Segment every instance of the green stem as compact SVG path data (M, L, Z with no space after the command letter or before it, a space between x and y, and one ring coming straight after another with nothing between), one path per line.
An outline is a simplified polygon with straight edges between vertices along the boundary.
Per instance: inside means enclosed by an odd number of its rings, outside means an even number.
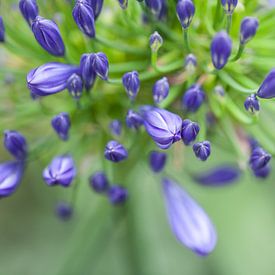
M188 28L183 30L184 38L184 44L187 51L189 54L191 52L189 43Z
M239 48L237 54L236 53L235 57L234 57L229 61L232 61L233 62L238 60L241 56L244 50L245 46L244 45L240 43L239 46Z
M215 28L220 22L220 18L221 4L221 0L217 0L216 8L215 13L215 15L213 23L213 27Z
M232 23L232 15L230 14L228 14L226 20L226 28L228 35L230 32L230 31Z

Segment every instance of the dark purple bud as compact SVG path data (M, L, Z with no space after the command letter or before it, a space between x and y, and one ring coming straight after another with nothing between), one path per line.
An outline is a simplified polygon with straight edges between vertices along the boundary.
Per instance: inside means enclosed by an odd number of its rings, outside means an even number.
M93 55L91 54L83 54L80 61L80 69L81 75L85 85L86 90L89 91L92 87L94 83L96 76L96 74L94 70L93 59Z
M222 186L233 183L239 179L241 173L240 169L235 166L218 166L213 169L209 170L209 171L198 174L193 175L194 180L198 182L200 184L208 186Z
M249 162L251 169L255 171L256 170L260 169L264 167L268 164L271 159L271 155L269 154L260 147L258 147L253 150L251 155L250 158Z
M49 165L44 169L43 174L43 178L46 184L50 186L59 185L60 185L64 187L69 187L76 175L76 170L73 159L70 155L62 155L64 156L59 156L55 157Z
M150 37L149 43L150 43L151 50L154 52L157 52L159 50L163 43L163 39L157 31L155 31Z
M253 114L259 111L260 109L260 105L258 100L255 94L251 94L253 95L248 96L245 101L244 104L245 109Z
M151 13L158 14L159 14L161 10L162 6L162 0L145 0L145 3L148 8L153 12Z
M106 146L104 154L106 159L111 161L114 162L119 162L124 160L128 157L128 153L124 146L116 141L109 141Z
M258 178L262 178L264 179L268 177L270 175L271 169L270 165L265 165L265 166L259 169L253 170L254 175Z
M240 33L240 43L244 45L254 37L257 31L259 24L259 22L257 18L251 17L246 17L242 20L241 24Z
M192 54L188 54L185 59L185 68L188 72L193 73L195 69L197 66L197 61L196 56Z
M77 0L72 12L73 17L79 29L86 35L91 38L95 37L95 30L94 13L92 7L87 1L88 0Z
M50 20L44 18L40 16L37 16L34 20L32 24L32 30L35 37L37 41L46 51L55 56L64 56L65 52L65 48L60 32L56 23Z
M128 0L118 0L119 4L122 9L126 9L128 6Z
M4 42L5 40L5 29L3 19L1 15L0 18L0 42Z
M200 130L200 129L199 125L195 122L190 121L192 120L186 119L184 121L183 119L182 128L181 137L185 145L190 145L196 138Z
M144 125L147 132L152 138L155 141L156 145L162 149L167 149L175 142L179 141L181 138L182 119L177 115L163 109L155 108L148 108L144 115Z
M27 76L27 83L28 87L33 94L39 96L45 96L57 93L67 88L67 81L70 76L74 73L78 72L79 68L75 66L59 63L47 63L39 67L30 71Z
M205 94L204 92L199 85L194 85L190 87L185 93L182 100L184 108L191 112L196 112L200 107L204 101L205 99Z
M182 28L187 29L190 25L192 21L193 17L195 13L195 7L192 1L190 0L179 0L176 7L177 16L182 26Z
M100 171L93 174L89 179L90 186L92 187L95 192L102 193L107 191L109 187L109 183L107 178L105 174L105 173Z
M68 113L63 112L53 117L53 118L51 122L53 128L61 139L65 141L68 139L69 135L69 131L71 124L70 118L68 114Z
M275 96L275 69L272 69L266 77L260 87L257 93L257 96L261 98L269 99L270 98L274 98Z
M126 124L128 128L136 129L136 130L143 125L143 118L139 113L132 111L134 110L129 110L127 113L126 120Z
M81 78L78 74L74 73L68 78L67 83L67 88L71 96L75 99L80 99L81 95L82 97L83 87L83 83Z
M19 7L22 14L25 19L30 26L35 18L37 17L39 12L38 7L36 1L37 0L20 0L19 3Z
M238 0L221 0L221 3L226 13L230 15L234 12L234 10L236 7L238 3Z
M211 45L211 52L212 62L216 69L220 70L221 69L225 66L231 53L232 47L232 42L230 38L226 32L224 31L220 31L222 32L217 33L213 39Z
M95 16L95 20L96 20L101 12L103 4L103 0L87 0L90 4L93 10L94 16Z
M202 141L204 142L199 142L194 144L193 146L193 150L197 158L203 161L206 161L210 155L211 153L211 145L209 141Z
M122 129L122 125L120 121L118 120L115 120L111 121L111 122L109 126L110 129L112 134L118 136L122 135L121 134Z
M156 151L152 151L149 156L149 163L151 168L153 172L157 173L161 172L164 168L166 163L167 156L166 153Z
M3 163L0 164L0 197L4 197L9 196L14 192L20 183L23 175L24 170L24 166L23 162L11 161Z
M118 185L111 186L108 192L108 197L111 204L116 205L122 204L127 200L128 196L128 191L127 189L123 187Z
M27 151L28 151L27 147L27 143L25 137L20 133L16 131L9 130L5 130L4 133L4 145L5 147L11 155L12 155L18 160L22 160L26 159L27 155Z
M168 219L172 230L178 241L184 245L195 253L200 256L206 256L214 250L217 240L217 235L213 224L208 216L202 208L187 192L183 187L170 179L164 178L162 181L162 185L165 201Z
M153 94L153 98L155 103L158 104L160 103L168 96L170 87L169 84L168 79L165 77L163 77L163 78L155 82L155 83L152 90Z
M66 202L59 202L56 206L55 212L56 212L57 217L64 221L65 221L69 220L72 216L73 212L73 209L71 204Z
M134 100L138 93L140 88L140 84L139 75L137 71L133 71L131 72L125 73L122 78L122 82L124 87L127 94L131 100Z

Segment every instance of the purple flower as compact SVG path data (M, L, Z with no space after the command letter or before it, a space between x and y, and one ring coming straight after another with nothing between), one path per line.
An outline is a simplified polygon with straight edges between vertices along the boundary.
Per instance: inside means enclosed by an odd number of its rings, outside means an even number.
M158 173L162 171L165 166L167 157L166 153L156 151L152 151L149 156L149 163L151 168L153 172Z
M128 157L128 153L124 146L116 141L109 141L106 146L104 154L106 159L111 161L114 162L119 162L127 158Z
M224 31L220 31L222 32L217 33L213 39L211 45L211 50L212 62L216 69L219 70L223 68L226 64L231 53L232 47L232 42L230 38L226 32Z
M155 31L150 37L149 43L150 43L151 50L154 52L157 52L162 45L163 43L163 39L157 31Z
M196 138L200 130L200 129L199 125L195 122L190 121L192 120L186 119L184 121L183 119L182 128L181 137L185 145L190 145Z
M30 71L27 76L27 81L28 87L32 93L38 96L45 96L57 93L67 88L67 80L73 73L77 73L79 68L71 65L59 63L47 63L39 67Z
M203 161L206 161L210 155L211 153L211 145L209 141L202 141L204 142L199 142L194 144L193 146L193 150L197 158Z
M265 165L264 167L254 170L253 171L254 175L258 178L260 178L264 179L268 177L271 171L271 169L270 165Z
M141 125L142 127L144 120L143 122L143 117L138 113L132 110L128 110L126 118L126 124L128 128L136 129L137 130Z
M199 85L192 85L185 93L182 100L183 105L188 111L195 112L198 110L204 101L205 99L205 94L204 92Z
M5 40L5 28L2 16L0 16L0 42L4 42Z
M90 4L93 10L94 15L95 17L95 21L101 12L103 4L103 0L87 0Z
M67 83L67 88L70 94L73 98L78 100L82 96L83 88L83 83L81 78L78 74L74 73L68 78Z
M64 56L65 52L65 48L60 32L56 23L50 20L44 18L40 16L37 16L34 20L31 27L34 35L37 41L46 51L55 56Z
M72 13L74 20L81 31L86 35L91 38L95 37L95 30L94 13L92 7L87 1L88 0L77 0L73 9Z
M238 3L238 0L221 0L221 3L226 13L230 15L231 14L235 11L234 10L236 7Z
M162 6L162 1L160 0L145 0L145 3L148 8L155 14L159 14L161 10Z
M63 112L59 114L55 116L54 116L51 122L53 128L61 139L65 141L67 140L69 135L68 135L71 124L70 118L68 114L68 113Z
M102 193L107 191L109 187L109 183L107 178L105 174L105 173L100 171L93 174L89 179L90 185L93 189L95 192Z
M259 24L259 22L257 18L251 17L246 17L242 20L240 30L240 43L244 45L245 44L254 37L257 31Z
M108 192L108 197L111 204L116 205L122 204L127 200L128 196L128 191L127 189L123 187L118 185L111 186Z
M19 8L23 16L29 25L30 26L35 18L37 17L39 12L38 7L36 1L37 0L20 0L19 3Z
M269 99L270 98L274 98L275 96L275 69L272 69L266 77L260 87L257 93L257 96L261 98Z
M20 183L23 175L24 170L24 166L23 162L13 161L8 161L10 162L1 163L0 166L0 197L4 197L9 196L14 192Z
M190 25L192 21L193 17L195 13L195 7L192 1L190 0L179 0L176 7L177 16L182 26L182 28L187 29Z
M94 70L93 59L93 55L91 54L83 54L80 61L80 69L81 75L85 85L86 90L89 91L92 87L94 83L96 76L96 74Z
M158 104L160 103L168 96L170 87L169 84L168 79L165 77L163 77L163 78L155 82L155 83L152 90L153 94L153 98L155 103Z
M212 252L216 245L217 238L216 231L209 217L198 203L180 186L175 182L169 179L165 178L162 181L163 192L165 200L166 208L169 221L172 230L179 242L200 256L205 256Z
M114 120L109 124L109 128L110 128L112 134L118 136L122 135L121 134L122 128L121 122L118 120Z
M46 184L50 186L59 185L63 186L64 187L69 187L76 175L76 170L73 159L70 155L62 155L64 156L59 156L55 157L49 165L49 166L44 169L43 174L43 178Z
M122 9L126 9L128 5L128 0L118 0L119 4Z
M192 54L188 54L185 59L185 67L187 71L192 73L195 69L197 65L197 60L196 56Z
M269 154L260 147L256 147L252 152L249 162L250 166L253 171L258 170L264 167L268 164L271 159L271 155Z
M255 94L251 94L253 95L248 96L245 101L244 104L245 109L248 111L249 111L254 114L255 113L259 111L260 109L260 105L258 100Z
M70 219L71 218L73 213L73 209L71 204L66 202L59 202L57 205L55 210L57 217L64 221L66 221Z
M144 113L144 125L147 132L161 149L168 149L173 143L178 141L181 139L181 135L182 119L177 115L163 109L155 108L148 108Z
M122 78L122 82L126 92L131 100L134 100L138 93L140 88L140 84L139 75L137 71L133 71L131 72L125 73Z

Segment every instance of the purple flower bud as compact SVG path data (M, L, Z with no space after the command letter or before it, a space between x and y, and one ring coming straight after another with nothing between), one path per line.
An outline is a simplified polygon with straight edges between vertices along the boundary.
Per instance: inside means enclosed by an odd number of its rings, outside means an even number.
M119 162L127 158L128 157L128 153L124 146L116 141L109 141L106 146L104 154L106 159L111 161L114 162Z
M163 39L157 31L155 31L150 37L149 43L150 43L151 50L154 52L157 52L159 50L163 43Z
M59 185L60 185L64 187L69 187L76 175L76 170L73 159L70 155L62 155L64 156L59 156L55 157L49 165L44 169L43 174L43 178L46 184L50 186Z
M73 17L78 27L83 33L92 38L95 37L95 30L94 13L92 7L87 1L88 0L77 0L72 12Z
M121 134L122 128L121 122L118 120L115 120L111 121L111 122L109 126L110 129L112 134L118 136L122 135Z
M250 158L249 162L251 169L255 171L256 170L260 169L264 167L268 164L271 159L271 155L269 154L260 147L258 147L253 150L251 155Z
M57 205L55 210L57 217L64 221L66 221L70 219L71 218L73 213L73 209L71 204L66 202L59 202Z
M240 43L244 45L254 37L257 31L259 24L259 22L257 18L251 17L246 17L242 20L241 24L240 33Z
M128 5L128 0L118 0L119 4L122 9L126 9Z
M181 135L182 119L177 115L163 109L155 108L151 108L144 112L144 125L146 130L158 146L162 149L168 149L173 143L178 141L181 139Z
M18 160L24 160L27 156L27 145L25 137L20 133L16 131L6 130L4 132L4 145L5 147L9 152L12 155Z
M4 42L5 40L5 28L2 16L0 16L0 42Z
M209 141L202 141L204 142L199 142L194 144L193 146L193 150L197 158L203 161L206 161L210 155L211 153L211 145Z
M80 61L80 69L81 75L85 85L86 90L89 91L92 87L94 83L96 76L96 74L94 70L92 54L83 54Z
M222 32L217 33L213 39L211 45L211 50L212 62L216 69L220 70L221 69L225 66L231 53L232 47L232 42L230 38L226 32L224 31L220 31Z
M78 72L79 68L74 66L60 63L47 63L39 67L30 71L27 76L27 81L28 87L33 94L39 96L45 96L57 93L67 88L67 81L70 76L74 73Z
M168 219L172 230L179 242L200 256L205 256L212 252L216 245L217 237L215 229L209 217L197 202L178 184L170 179L164 178L162 181L163 192L165 201Z
M255 113L259 111L260 109L260 105L258 100L255 94L251 94L253 95L248 96L245 101L244 104L245 109L250 112L254 114Z
M81 95L82 97L83 87L83 83L81 78L78 74L74 73L68 78L67 83L67 88L71 96L75 99L80 99Z
M170 87L169 84L168 79L165 77L163 77L163 78L155 82L155 83L152 90L153 94L153 98L155 103L158 104L160 103L168 96Z
M270 165L265 165L264 167L254 170L253 171L254 175L258 178L262 178L264 179L268 177L271 171L271 169Z
M230 15L231 14L235 11L234 10L236 7L238 3L238 0L221 0L221 3L226 13Z
M144 120L143 122L143 118L139 113L132 111L134 110L128 110L126 118L126 124L128 128L136 129L137 130L141 125L142 127Z
M95 20L96 20L101 12L103 4L103 0L87 0L90 4L93 10L94 16L95 16Z
M131 100L134 100L138 93L140 88L140 84L139 75L137 71L133 71L131 72L125 73L122 78L122 82L126 92Z
M192 21L193 17L195 13L195 7L192 1L190 0L179 0L176 7L177 16L182 26L182 28L187 29L190 25Z
M270 98L274 98L275 96L275 69L272 69L266 77L260 87L257 93L257 96L261 98L269 99Z
M185 59L185 69L189 72L193 73L197 65L197 61L196 56L192 54L188 54Z
M22 14L25 19L30 26L35 18L37 17L39 12L38 7L36 1L37 0L20 0L19 3L19 7Z
M167 5L167 1L165 0L161 0L161 8L158 14L157 15L158 20L165 20L167 17L168 9Z
M181 137L185 145L190 145L196 138L200 130L200 128L198 124L188 119L184 119L186 120L183 120L182 127Z
M111 204L116 205L122 204L127 200L128 196L128 190L123 187L118 185L115 185L109 188L108 194L109 200Z
M108 190L109 186L109 183L107 178L105 174L105 173L100 171L93 174L89 179L90 185L93 189L95 192L102 193Z
M53 117L53 118L51 122L53 128L61 139L65 141L68 139L68 135L71 124L70 118L68 114L68 113L63 112Z
M145 3L148 8L153 12L151 13L158 14L159 14L161 10L162 6L162 1L160 0L145 0Z
M192 112L196 112L200 107L204 101L205 99L205 94L204 92L199 85L192 85L185 93L182 99L183 106L189 111Z
M209 171L194 175L193 177L195 181L196 181L200 184L208 186L222 186L233 183L234 182L238 180L240 176L240 169L235 166L218 166L213 169L209 170Z
M34 20L31 27L34 35L37 41L46 51L55 56L64 56L65 52L65 48L60 32L56 23L50 20L44 18L40 16L37 16Z
M165 166L167 157L166 153L156 151L152 151L149 156L149 160L150 166L153 172L158 173L162 171Z

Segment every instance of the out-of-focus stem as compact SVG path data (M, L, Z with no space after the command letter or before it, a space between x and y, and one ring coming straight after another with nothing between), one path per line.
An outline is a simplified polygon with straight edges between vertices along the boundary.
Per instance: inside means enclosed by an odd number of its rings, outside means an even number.
M230 32L230 31L232 23L232 15L230 14L228 14L226 20L226 28L228 35Z
M191 52L189 42L188 29L184 29L183 31L184 39L184 44L187 51L189 54Z
M237 61L241 56L244 50L245 46L244 45L240 43L239 46L239 48L237 54L236 53L235 57L234 57L229 61Z

